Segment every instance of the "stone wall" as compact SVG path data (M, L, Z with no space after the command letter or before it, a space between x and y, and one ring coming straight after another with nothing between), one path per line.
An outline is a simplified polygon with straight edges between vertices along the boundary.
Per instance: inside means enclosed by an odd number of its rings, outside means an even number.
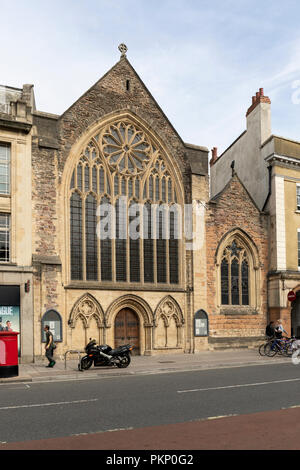
M175 171L183 191L185 202L191 202L192 196L191 164L196 174L207 175L207 149L184 143L127 60L123 58L103 77L60 116L35 111L34 116L34 134L32 150L32 167L33 245L34 279L35 345L35 356L43 355L43 346L40 341L41 318L48 309L56 309L63 318L63 342L58 345L57 355L71 348L83 346L89 335L113 345L114 339L114 324L106 325L106 316L110 306L125 296L124 306L131 295L135 295L137 299L136 307L140 322L141 352L145 354L170 351L191 351L192 305L192 288L191 253L186 254L183 250L183 267L182 284L172 293L170 289L146 287L133 289L128 283L122 290L98 288L87 283L77 288L68 286L70 280L68 276L69 261L68 224L66 195L69 182L68 178L83 144L90 134L107 119L129 113L143 123L144 128L161 144ZM84 294L89 294L103 313L104 323L94 318L87 322L82 315L74 323L71 317L71 313ZM178 307L178 311L175 317L165 315L156 319L158 306L169 293ZM147 321L143 316L143 301L149 306L149 317ZM208 179L203 176L207 193L208 189ZM111 313L112 320L117 312L115 311ZM181 320L179 311L184 312Z

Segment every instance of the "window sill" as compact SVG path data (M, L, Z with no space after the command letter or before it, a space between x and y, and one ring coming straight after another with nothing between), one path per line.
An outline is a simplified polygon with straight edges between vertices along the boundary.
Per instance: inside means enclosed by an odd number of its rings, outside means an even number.
M259 313L254 307L248 306L222 306L220 309L220 314L229 316L230 315L234 316L245 315L258 315Z
M73 282L69 284L64 286L64 289L74 289L107 290L132 291L149 291L186 292L186 289L182 288L179 284L174 285L168 284L146 284L122 283L97 283L80 281L76 282Z

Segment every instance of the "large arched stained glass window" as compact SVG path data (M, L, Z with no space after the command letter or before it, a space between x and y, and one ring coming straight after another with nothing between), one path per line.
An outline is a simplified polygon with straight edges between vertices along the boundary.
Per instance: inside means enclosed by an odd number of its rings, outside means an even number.
M179 240L181 235L178 230L178 218L181 213L178 209L178 190L173 173L173 169L169 166L161 150L144 131L128 119L122 119L106 126L99 131L82 151L72 173L69 189L70 213L70 240L71 280L76 281L155 284L178 284L180 280Z

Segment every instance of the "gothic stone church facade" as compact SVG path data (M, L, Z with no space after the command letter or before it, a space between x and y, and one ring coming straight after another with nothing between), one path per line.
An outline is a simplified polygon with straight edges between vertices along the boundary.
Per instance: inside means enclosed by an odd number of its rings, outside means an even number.
M267 216L258 209L235 173L220 194L209 200L208 149L183 142L123 53L116 65L60 116L36 111L32 87L26 85L10 103L16 114L1 113L0 130L0 144L9 154L12 181L10 195L11 205L0 195L0 221L10 220L11 250L7 259L1 258L1 287L19 285L21 360L29 361L44 355L43 324L52 324L57 340L57 355L70 350L82 350L90 337L113 346L125 343L134 343L136 354L144 355L179 352L191 353L223 346L251 345L263 335L267 317L266 280L268 251L267 242ZM189 218L195 237L191 245L184 223L179 223L173 207L184 212L191 203L197 208ZM140 206L139 238L133 239L121 235L137 213L130 210ZM115 236L104 238L98 236L102 229L107 230L106 207L113 207L112 230ZM21 257L20 242L26 250L26 256ZM26 113L18 112L22 102ZM21 236L29 232L27 243ZM32 202L24 209L23 200ZM159 210L165 206L167 217ZM162 235L166 225L168 237ZM146 236L154 231L156 237Z

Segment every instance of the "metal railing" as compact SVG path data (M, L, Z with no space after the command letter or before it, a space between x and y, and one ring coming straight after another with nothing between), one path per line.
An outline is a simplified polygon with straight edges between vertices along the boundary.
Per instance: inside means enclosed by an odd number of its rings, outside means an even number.
M84 354L84 351L74 350L69 350L65 352L64 356L65 366L65 371L67 368L67 356L69 353L72 354L78 354L78 370L81 371L82 371L81 366L81 360L80 362L81 357L80 357L83 352Z

